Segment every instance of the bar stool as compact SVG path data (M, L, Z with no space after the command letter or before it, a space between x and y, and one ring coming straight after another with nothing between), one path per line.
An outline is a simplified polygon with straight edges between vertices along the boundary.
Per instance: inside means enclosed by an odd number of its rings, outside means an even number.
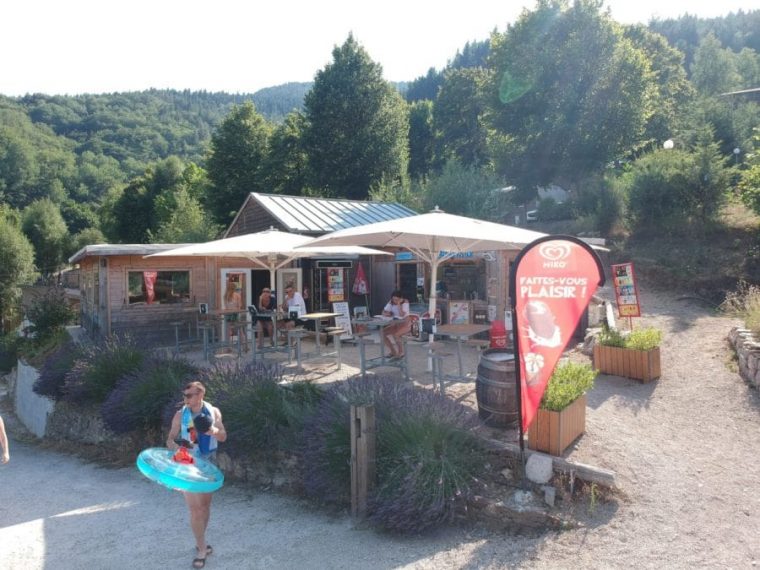
M179 337L179 327L185 324L181 321L174 321L167 324L174 327L175 337L175 354L179 354L180 350Z
M204 358L207 362L209 358L210 347L215 343L216 323L211 320L206 320L198 322L198 329L201 331L203 339L203 348Z
M231 342L233 334L237 340L237 350L238 358L242 355L242 336L246 333L246 329L248 325L248 322L243 320L226 323L230 332L230 340Z
M288 363L292 364L292 351L295 350L298 368L301 368L301 340L311 333L303 328L287 329L288 359ZM292 342L295 341L295 344Z
M454 354L446 350L447 346L440 343L433 343L429 349L429 354L432 360L432 374L434 385L438 382L440 393L441 395L445 395L445 385L444 383L445 375L443 371L443 359Z
M341 356L341 336L345 334L345 330L340 327L329 327L333 330L327 330L327 336L333 338L333 342L335 350L336 362L336 370L340 370L342 365Z

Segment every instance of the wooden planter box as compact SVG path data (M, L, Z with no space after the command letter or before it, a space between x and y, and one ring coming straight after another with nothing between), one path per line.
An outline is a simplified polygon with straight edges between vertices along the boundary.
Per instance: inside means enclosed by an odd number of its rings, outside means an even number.
M646 383L659 378L661 374L660 363L660 348L643 351L610 346L604 346L597 343L594 347L594 367L602 373L622 376L639 380Z
M535 450L544 452L557 456L561 456L565 449L570 445L581 435L585 432L585 419L587 400L585 393L563 410L559 412L543 410L539 408L536 416L528 431L528 447Z

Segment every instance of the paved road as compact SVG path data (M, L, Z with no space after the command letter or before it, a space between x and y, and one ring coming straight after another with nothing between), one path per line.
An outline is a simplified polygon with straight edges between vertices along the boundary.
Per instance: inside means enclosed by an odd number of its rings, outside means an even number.
M135 469L108 469L84 462L77 458L11 440L12 461L0 469L0 568L24 570L44 569L189 568L194 549L183 500L180 495L150 482ZM207 568L251 569L308 568L434 568L467 566L473 550L482 544L483 537L475 538L459 528L423 538L396 538L372 531L355 529L347 517L315 509L308 503L273 494L226 486L215 497L208 539L216 551L207 564Z

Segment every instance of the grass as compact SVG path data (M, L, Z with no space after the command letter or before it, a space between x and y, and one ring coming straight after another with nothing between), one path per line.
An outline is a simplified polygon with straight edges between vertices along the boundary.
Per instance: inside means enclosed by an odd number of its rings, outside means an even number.
M722 311L740 318L744 321L746 327L756 335L760 336L760 286L756 285L752 285L746 282L740 282L736 290L729 293L721 306Z

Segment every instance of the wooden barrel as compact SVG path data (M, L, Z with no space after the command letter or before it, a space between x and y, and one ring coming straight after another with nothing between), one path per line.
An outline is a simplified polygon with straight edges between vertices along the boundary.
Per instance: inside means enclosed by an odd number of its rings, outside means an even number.
M476 390L477 401L480 418L484 420L486 424L492 427L509 427L516 426L517 418L514 356L511 350L500 348L484 350L481 355L477 371Z

